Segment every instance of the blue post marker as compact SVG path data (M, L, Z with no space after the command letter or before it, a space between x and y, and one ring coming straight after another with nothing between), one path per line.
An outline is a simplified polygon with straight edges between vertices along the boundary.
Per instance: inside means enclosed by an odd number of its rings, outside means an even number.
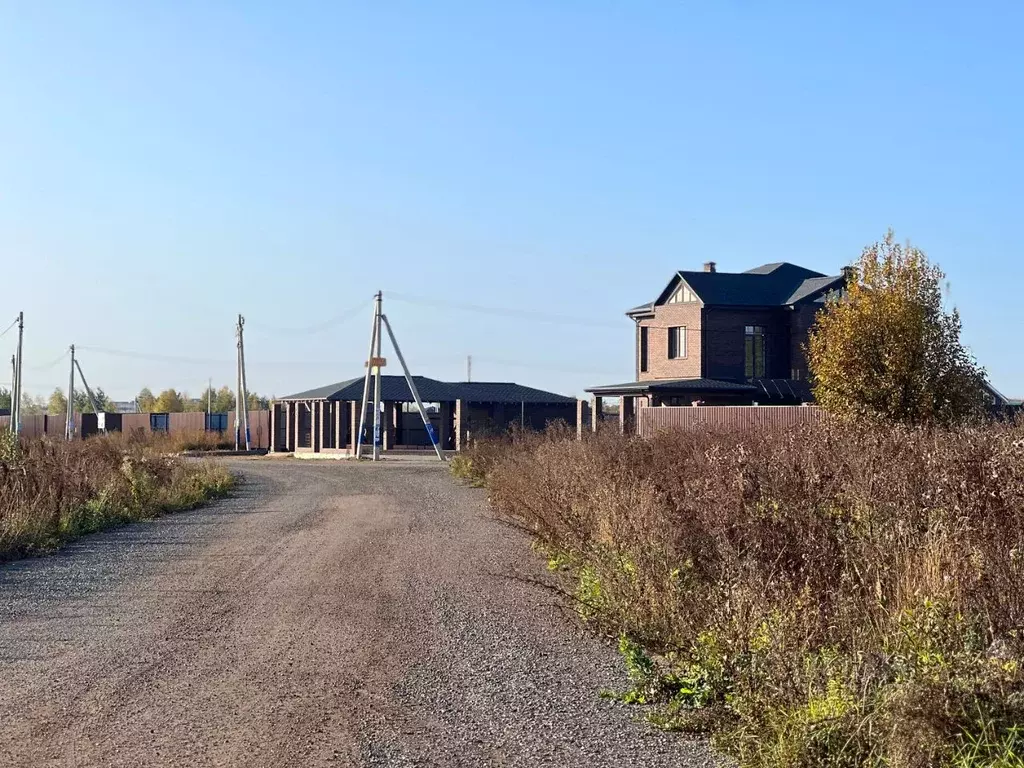
M426 423L425 428L432 444L432 445L437 446L439 443L439 438L435 429L432 423Z

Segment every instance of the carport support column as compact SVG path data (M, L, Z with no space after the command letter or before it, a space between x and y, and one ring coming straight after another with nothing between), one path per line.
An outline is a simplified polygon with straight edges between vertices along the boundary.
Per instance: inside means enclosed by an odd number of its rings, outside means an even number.
M577 399L576 418L576 425L577 439L582 440L583 434L586 428L585 426L589 410L589 404L583 399Z
M324 445L325 407L326 401L320 401L316 402L318 420L315 427L318 429L318 436L316 448L317 452L322 451Z
M603 416L603 398L596 395L592 397L591 412L591 428L593 432L597 432Z
M454 417L455 427L455 449L457 452L465 449L467 440L466 431L468 424L468 404L465 400L459 399L455 401L455 413Z
M342 441L345 435L342 431L342 414L344 402L336 401L331 404L334 410L335 424L335 435L333 447L337 449L343 448Z
M293 429L292 424L292 403L289 401L285 401L284 404L285 433L285 452L292 452L294 449L292 442Z
M636 398L624 395L620 399L619 415L620 429L621 434L626 435L630 433L634 430L635 420L635 408Z
M277 401L271 401L270 405L269 422L270 437L269 444L269 452L273 453L277 451L277 418L276 418L278 407Z
M394 403L390 401L383 401L382 434L382 450L388 450L394 448Z
M349 428L350 439L349 444L350 449L353 455L355 454L357 438L357 434L359 429L359 423L357 401L350 401Z
M449 445L451 438L451 430L453 415L453 403L444 401L440 403L440 422L439 439L442 450L449 450Z

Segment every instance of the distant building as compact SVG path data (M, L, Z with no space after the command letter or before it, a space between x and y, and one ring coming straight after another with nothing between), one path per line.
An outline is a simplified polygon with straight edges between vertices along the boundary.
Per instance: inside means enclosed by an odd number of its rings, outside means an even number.
M139 413L138 402L133 400L131 401L111 401L111 406L112 404L115 413L126 414L132 414Z

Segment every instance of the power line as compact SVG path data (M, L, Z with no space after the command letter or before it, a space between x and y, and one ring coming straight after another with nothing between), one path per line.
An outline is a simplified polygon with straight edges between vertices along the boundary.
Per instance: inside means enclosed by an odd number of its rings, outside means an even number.
M275 327L258 323L254 324L247 320L247 326L264 332L290 335L303 334L313 334L323 331L352 319L360 313L368 306L369 302L363 302L358 305L350 308L322 322L303 327Z
M2 332L0 332L0 339L5 335L17 325L20 319L15 318L7 328Z
M32 366L28 368L28 370L37 371L49 370L62 361L68 356L68 352L66 351L49 363L39 366Z
M393 300L410 304L499 316L511 317L548 323L622 329L624 324L577 317L509 308L492 307L481 305L446 301L424 297L387 291L384 295Z

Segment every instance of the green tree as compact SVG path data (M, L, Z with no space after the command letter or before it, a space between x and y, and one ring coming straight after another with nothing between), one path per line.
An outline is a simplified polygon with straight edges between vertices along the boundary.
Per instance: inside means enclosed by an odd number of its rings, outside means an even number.
M269 410L269 399L252 392L248 392L248 410Z
M145 413L154 412L155 398L152 392L148 387L144 387L139 393L136 398L137 405L140 412Z
M160 413L177 413L184 411L184 406L181 394L173 389L167 389L160 393L153 405L153 412Z
M961 323L958 311L944 310L942 288L945 274L916 247L898 244L891 229L883 240L865 248L840 297L830 301L812 329L808 347L815 397L823 408L843 416L865 414L904 424L956 424L978 416L984 407L983 372L960 340Z
M41 397L33 397L25 393L21 399L21 407L22 415L40 415L45 413L47 404Z
M234 410L236 403L236 394L228 387L223 385L216 393L213 400L213 412L218 413L226 413Z
M46 411L50 416L64 416L67 412L67 400L64 394L60 388L56 388L50 396L47 404Z
M75 411L82 413L92 413L94 409L88 394L84 389L80 390L76 389L74 393ZM101 409L106 412L113 412L113 407L108 397L105 393L102 388L97 388L93 391L93 395Z
M11 390L1 387L0 388L0 409L10 409L12 402L12 394Z

